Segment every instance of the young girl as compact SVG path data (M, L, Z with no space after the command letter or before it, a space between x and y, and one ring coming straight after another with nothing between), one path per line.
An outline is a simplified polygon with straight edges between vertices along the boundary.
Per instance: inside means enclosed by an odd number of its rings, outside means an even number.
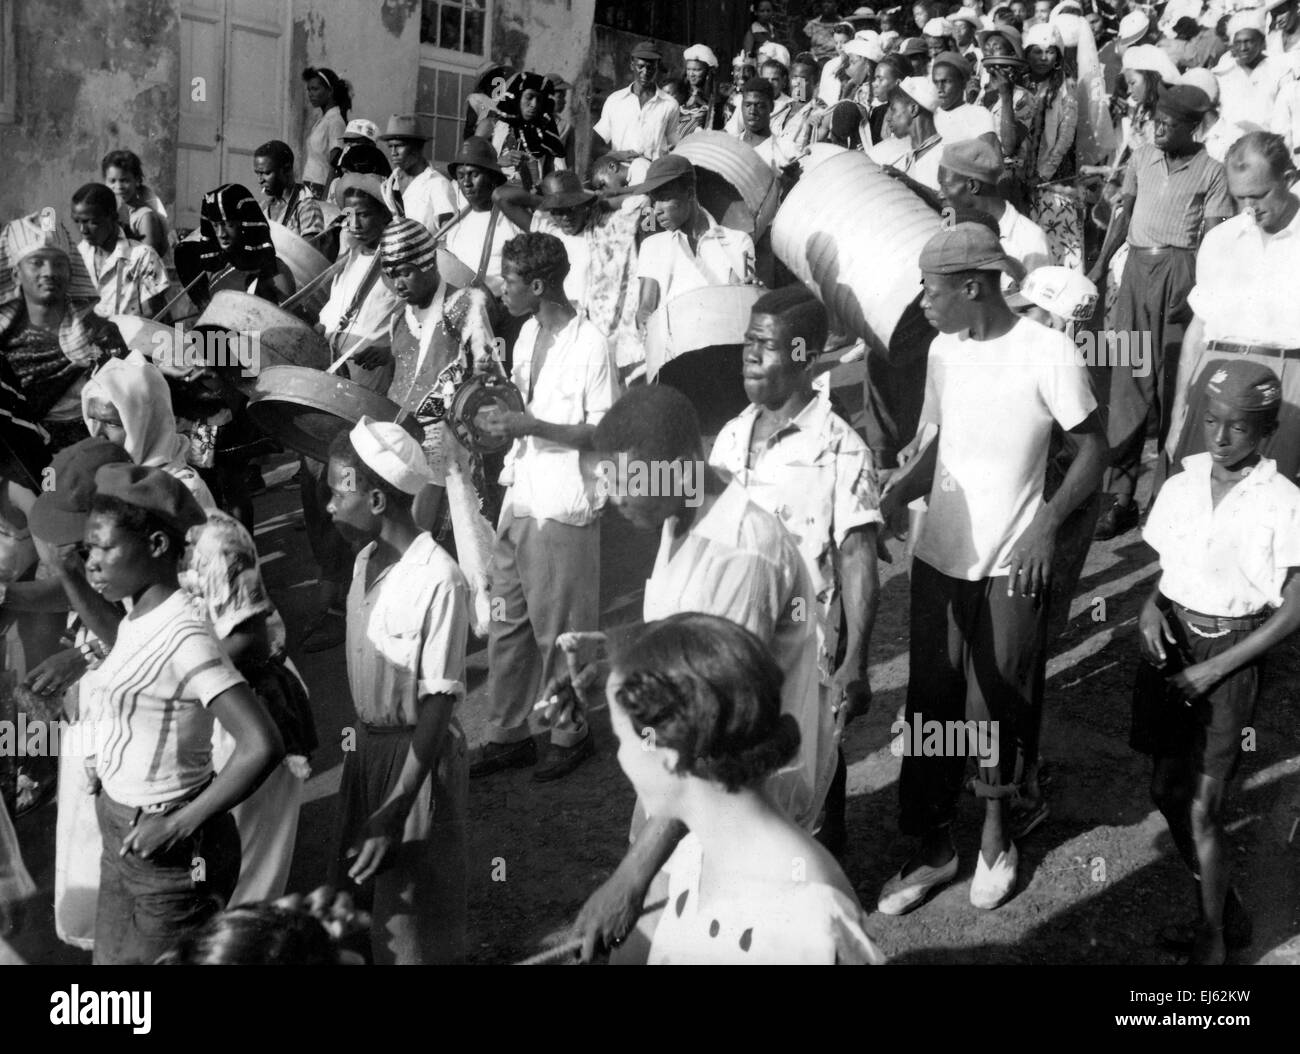
M774 6L771 0L759 0L750 8L754 19L743 38L742 51L751 55L756 55L759 48L768 41L775 38L774 15Z
M1276 462L1261 455L1259 446L1275 431L1282 403L1280 382L1271 369L1243 358L1208 363L1203 424L1207 451L1182 459L1183 470L1165 482L1152 508L1142 537L1159 555L1160 576L1138 619L1143 664L1134 689L1132 747L1154 757L1151 797L1167 821L1174 844L1198 883L1199 920L1161 934L1161 944L1190 953L1191 964L1223 964L1229 949L1250 944L1250 921L1229 882L1230 852L1224 827L1229 784L1241 762L1244 731L1253 724L1264 657L1300 625L1300 490L1277 471Z
M612 724L619 740L618 760L651 815L679 819L691 830L666 866L671 876L669 896L649 952L650 964L882 963L885 959L862 928L864 916L849 882L830 854L775 806L759 788L766 777L789 762L797 752L800 734L793 718L780 712L781 670L754 634L726 618L686 612L640 628L616 650L607 689Z
M205 620L195 617L178 585L186 529L204 523L205 515L183 485L165 471L130 465L106 465L95 474L96 492L85 531L87 581L111 603L131 599L132 611L116 626L110 652L100 668L102 720L96 739L97 809L103 844L94 951L94 963L151 963L183 933L209 918L234 891L240 864L239 836L229 810L249 796L283 756L283 745L269 714L219 647ZM216 719L236 741L232 756L219 773L214 773L211 744Z
M101 170L104 181L114 193L119 205L119 221L133 238L144 242L154 249L165 262L169 259L171 236L165 209L157 195L145 185L140 157L130 151L117 149L104 157Z

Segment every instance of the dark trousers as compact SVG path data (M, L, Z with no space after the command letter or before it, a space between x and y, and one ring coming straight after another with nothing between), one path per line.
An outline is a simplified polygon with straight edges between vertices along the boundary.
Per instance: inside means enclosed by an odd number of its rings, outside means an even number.
M96 799L96 810L103 843L93 957L94 964L152 964L184 935L223 909L236 887L241 864L241 845L235 821L228 812L212 817L191 836L164 852L144 859L134 852L121 856L122 843L136 819L138 809L116 802L101 790Z
M1013 791L1019 748L1038 750L1034 735L1042 702L1040 668L1044 665L1047 600L1007 595L1007 577L968 581L948 577L918 559L912 560L909 665L905 735L910 741L916 721L981 722L989 746L997 748L997 765L979 765L979 794L999 798ZM900 831L919 836L953 821L970 754L949 751L932 754L910 750L904 753L900 781Z
M1111 468L1105 489L1126 502L1132 500L1141 466L1142 449L1151 423L1155 423L1159 452L1163 452L1170 425L1181 344L1191 311L1186 299L1195 283L1195 253L1191 250L1171 249L1155 255L1133 248L1128 258L1116 298L1112 332L1132 346L1146 345L1150 355L1143 369L1112 362L1108 434L1111 450ZM1157 488L1165 473L1158 473Z
M915 437L924 399L929 346L936 334L914 303L906 310L896 326L887 351L868 344L864 390L864 437L879 468L897 468L897 453Z

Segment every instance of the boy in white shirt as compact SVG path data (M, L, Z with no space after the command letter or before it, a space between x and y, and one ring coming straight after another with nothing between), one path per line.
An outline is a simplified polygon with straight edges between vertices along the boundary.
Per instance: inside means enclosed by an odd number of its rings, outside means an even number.
M1162 944L1189 950L1192 964L1224 964L1228 948L1250 944L1250 922L1230 885L1224 821L1228 784L1240 764L1244 731L1252 725L1264 655L1300 627L1300 488L1277 472L1276 462L1260 455L1260 446L1277 428L1282 385L1270 368L1243 358L1210 363L1202 426L1208 451L1185 458L1182 472L1166 481L1153 506L1142 537L1159 554L1161 574L1139 617L1141 650L1148 664L1140 668L1134 692L1132 746L1155 759L1150 795L1168 822L1174 843L1198 881L1200 918L1182 934L1163 932Z

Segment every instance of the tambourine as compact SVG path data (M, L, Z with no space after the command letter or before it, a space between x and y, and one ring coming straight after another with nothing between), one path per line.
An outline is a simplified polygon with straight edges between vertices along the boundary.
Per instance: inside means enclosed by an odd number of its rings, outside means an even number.
M502 377L494 375L475 374L459 384L446 407L446 421L456 438L469 450L480 455L489 455L504 452L513 442L512 437L489 435L478 426L475 419L478 412L493 405L510 412L523 412L525 408L523 396L515 385Z

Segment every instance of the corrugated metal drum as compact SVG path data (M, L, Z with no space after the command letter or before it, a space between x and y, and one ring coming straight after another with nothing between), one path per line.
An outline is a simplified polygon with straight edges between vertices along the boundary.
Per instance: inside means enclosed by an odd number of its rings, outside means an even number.
M277 256L287 267L295 279L296 289L300 290L329 267L328 259L303 238L280 223L268 221L272 240ZM304 312L314 318L318 315L328 299L331 283L324 282L300 304Z
M920 282L919 255L926 242L940 229L940 217L903 184L885 175L877 165L859 152L851 151L829 158L804 175L787 196L772 224L772 245L778 258L820 297L841 325L881 352L889 353L896 343L924 338L928 328L919 309Z
M777 210L780 186L776 173L749 145L724 132L716 131L697 131L681 140L672 152L687 158L697 168L716 175L739 194L740 200L733 209L709 208L707 180L702 182L700 193L704 207L715 213L715 219L720 223L752 234L756 242L768 228Z

